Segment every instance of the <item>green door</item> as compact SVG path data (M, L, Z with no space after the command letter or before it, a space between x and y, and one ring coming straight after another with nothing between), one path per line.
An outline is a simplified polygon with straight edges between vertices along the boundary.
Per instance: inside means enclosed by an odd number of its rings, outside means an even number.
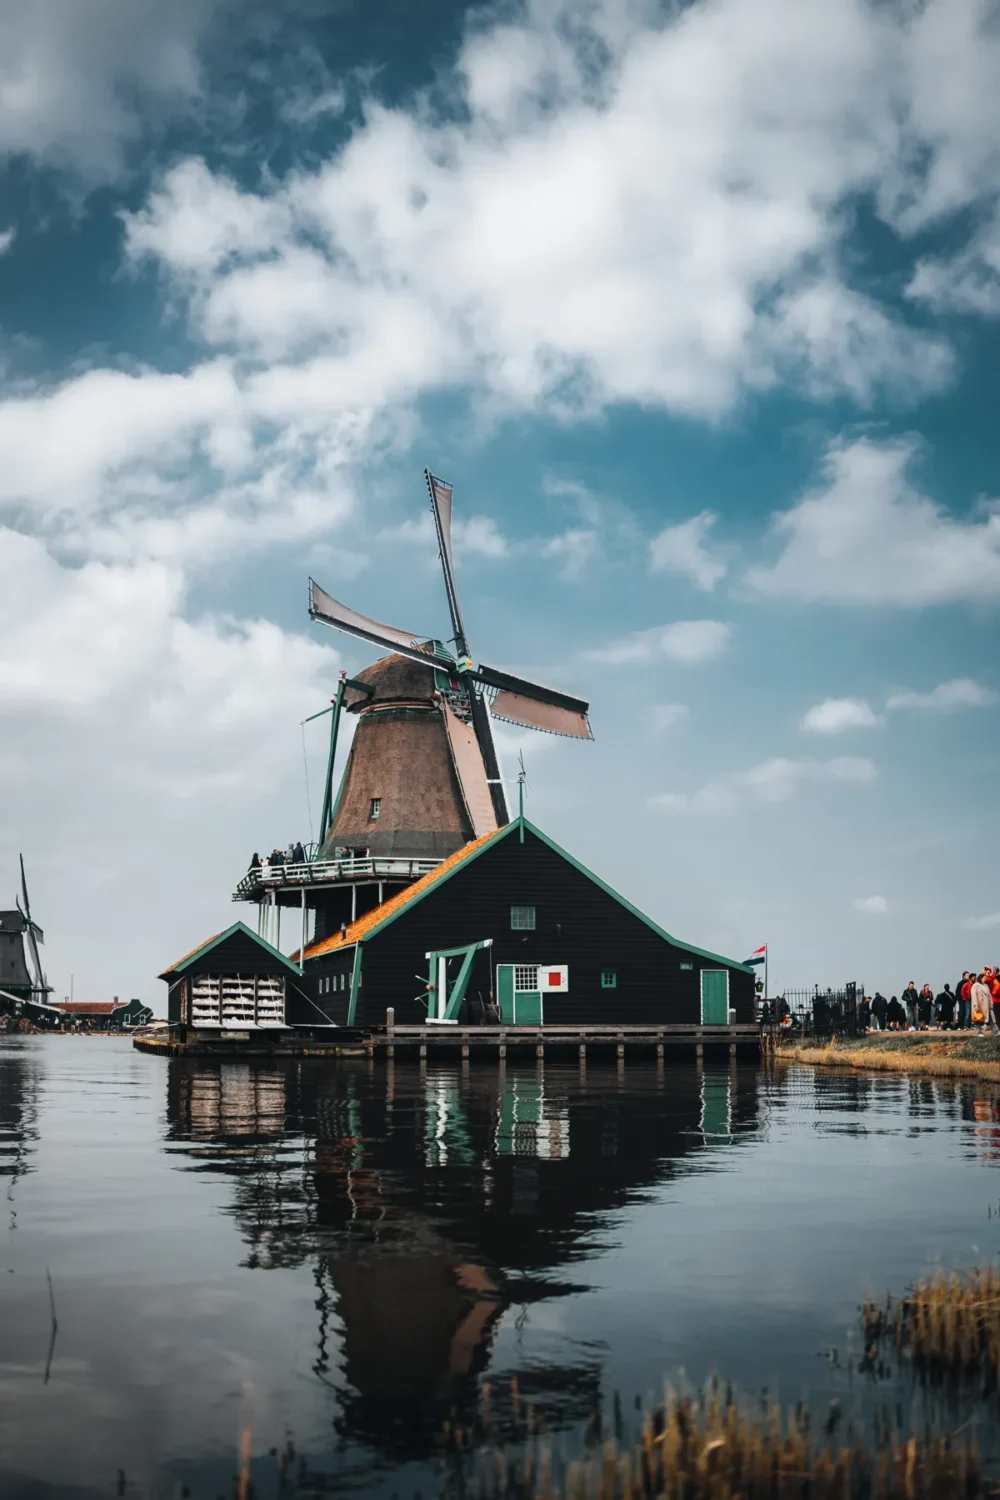
M729 995L729 975L727 970L701 970L701 1022L706 1025L728 1025Z
M524 991L515 993L515 1024L520 1025L542 1025L542 997L539 991Z
M496 970L497 996L501 1025L514 1025L514 982L513 965L498 965Z

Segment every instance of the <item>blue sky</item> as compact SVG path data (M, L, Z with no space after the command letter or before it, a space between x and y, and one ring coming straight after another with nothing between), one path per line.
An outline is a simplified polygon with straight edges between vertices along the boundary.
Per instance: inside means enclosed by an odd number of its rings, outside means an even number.
M301 722L365 654L306 620L306 575L365 610L403 626L440 633L446 616L420 474L425 463L455 483L462 597L476 653L590 697L595 744L504 737L507 760L525 750L531 817L677 935L738 957L767 940L777 984L941 982L1000 949L997 804L1000 562L996 398L1000 292L1000 37L986 0L867 5L859 0L717 0L673 7L646 0L537 0L488 9L451 4L259 4L244 0L38 0L30 9L0 0L0 775L0 869L13 896L17 850L27 851L57 993L156 995L159 968L237 913L227 898L251 850L309 834ZM306 730L312 813L318 808L324 731Z

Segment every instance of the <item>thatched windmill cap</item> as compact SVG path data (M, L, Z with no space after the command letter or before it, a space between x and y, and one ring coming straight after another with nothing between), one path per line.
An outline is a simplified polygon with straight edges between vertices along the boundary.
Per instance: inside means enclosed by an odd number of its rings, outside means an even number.
M432 704L435 693L434 662L429 658L426 668L416 661L397 654L392 654L380 659L355 675L354 680L364 683L375 689L371 697L350 687L345 690L344 706L348 711L357 712L375 704L383 705L392 702L410 703L415 702Z

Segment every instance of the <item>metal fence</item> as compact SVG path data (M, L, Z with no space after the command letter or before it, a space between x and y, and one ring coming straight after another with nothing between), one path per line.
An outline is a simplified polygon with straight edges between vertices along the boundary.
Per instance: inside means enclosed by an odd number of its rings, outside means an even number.
M859 1005L865 993L863 985L850 981L837 990L815 986L811 989L785 990L782 995L758 1002L761 1023L778 1026L782 1032L802 1036L856 1036L860 1034Z

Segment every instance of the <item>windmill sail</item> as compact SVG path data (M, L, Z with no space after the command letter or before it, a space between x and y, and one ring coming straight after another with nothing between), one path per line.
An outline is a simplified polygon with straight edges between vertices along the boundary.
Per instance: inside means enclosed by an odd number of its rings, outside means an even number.
M444 709L446 729L453 762L470 822L476 839L493 830L498 826L482 755L474 728L463 722L446 703Z
M384 624L362 614L336 600L310 578L310 593L309 612L310 618L425 664L428 655L420 649L419 641L428 638Z
M24 907L25 929L34 972L34 988L44 996L49 990L41 964L38 948L39 939L43 940L41 929L34 923L31 917L23 856L21 854L20 859L21 878Z
M453 491L452 487L425 470L425 475L431 499L439 543L439 547L456 648L460 656L468 655L468 646L463 617L458 599L452 548L451 527Z
M491 701L492 717L525 727L574 738L593 739L588 718L589 704L582 700L480 663L475 675L476 679L495 691Z

